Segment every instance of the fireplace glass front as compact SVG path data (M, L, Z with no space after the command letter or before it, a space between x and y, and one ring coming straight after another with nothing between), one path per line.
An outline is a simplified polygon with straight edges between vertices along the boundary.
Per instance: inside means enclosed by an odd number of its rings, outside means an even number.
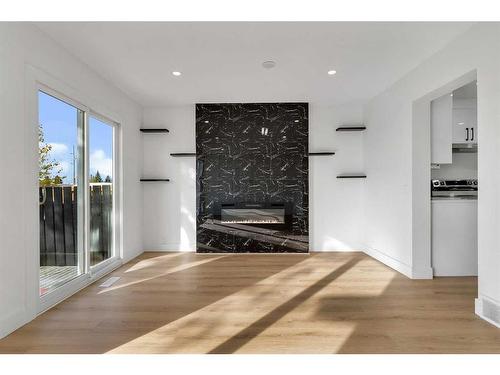
M285 208L221 208L221 222L224 223L247 224L285 224Z

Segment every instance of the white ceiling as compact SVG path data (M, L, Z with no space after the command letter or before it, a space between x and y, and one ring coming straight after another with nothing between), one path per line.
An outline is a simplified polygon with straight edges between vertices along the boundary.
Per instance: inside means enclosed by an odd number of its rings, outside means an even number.
M365 100L379 93L470 27L472 23L368 23L364 22L292 23L206 23L141 23L63 23L45 22L36 25L104 77L144 106L180 105L201 102L255 102L304 101L326 105L332 105ZM267 71L261 65L264 60L274 60L278 65ZM175 77L170 73L176 70L183 72L181 77ZM333 76L326 75L331 68L339 72Z

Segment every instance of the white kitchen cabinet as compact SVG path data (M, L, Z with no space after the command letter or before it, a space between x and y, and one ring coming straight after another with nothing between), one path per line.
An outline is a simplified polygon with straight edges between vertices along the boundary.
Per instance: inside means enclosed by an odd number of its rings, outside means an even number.
M431 201L432 211L432 265L434 276L477 276L478 258L477 215L477 200L453 199L434 199Z
M452 121L453 99L449 93L436 99L431 102L431 164L452 164Z
M460 101L454 102L452 126L453 128L453 143L470 144L477 144L477 109L474 102L462 100Z

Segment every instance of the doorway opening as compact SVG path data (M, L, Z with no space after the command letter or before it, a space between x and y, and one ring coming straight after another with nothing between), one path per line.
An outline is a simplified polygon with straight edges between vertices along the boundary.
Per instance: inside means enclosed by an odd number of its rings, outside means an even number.
M450 200L438 203L432 199L445 194L440 188L434 189L432 180L448 179L453 186L453 179L457 185L464 183L474 186L474 182L477 178L477 145L478 127L476 114L477 105L468 121L464 120L454 110L453 97L456 93L458 100L476 87L477 73L473 70L456 79L413 102L412 153L412 197L412 230L413 246L412 257L413 277L426 279L439 276L441 271L435 272L434 265L437 261L432 252L435 231L432 224L438 222L431 220L434 205L447 204L465 204L465 199L452 201L452 198L463 198L465 188L461 186L456 187L454 197L450 194ZM459 235L468 235L477 231L477 222L469 222L467 233L455 233L455 238ZM477 251L476 249L474 265L477 270ZM464 139L457 141L459 134L463 135ZM473 188L469 190L468 195L474 195ZM477 249L477 234L473 243ZM432 126L431 123L438 123L442 126ZM451 223L440 219L441 224ZM463 133L456 128L463 126ZM475 128L473 138L471 127ZM450 168L454 159L456 165ZM477 208L477 194L474 203ZM468 98L475 102L477 98ZM469 138L466 129L469 128ZM457 174L451 176L452 171ZM476 172L471 174L471 169ZM462 193L456 194L461 189ZM456 102L455 107L459 107Z
M477 218L478 182L477 155L478 146L477 111L477 84L475 80L431 101L431 239L431 260L434 276L478 276L478 247Z

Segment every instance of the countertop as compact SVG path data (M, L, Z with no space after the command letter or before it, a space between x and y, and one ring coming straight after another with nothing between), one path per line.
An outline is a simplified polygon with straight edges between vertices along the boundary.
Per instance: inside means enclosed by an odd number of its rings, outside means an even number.
M440 201L458 202L469 201L476 201L477 203L477 196L453 196L451 197L439 196L437 197L431 197L431 202Z

